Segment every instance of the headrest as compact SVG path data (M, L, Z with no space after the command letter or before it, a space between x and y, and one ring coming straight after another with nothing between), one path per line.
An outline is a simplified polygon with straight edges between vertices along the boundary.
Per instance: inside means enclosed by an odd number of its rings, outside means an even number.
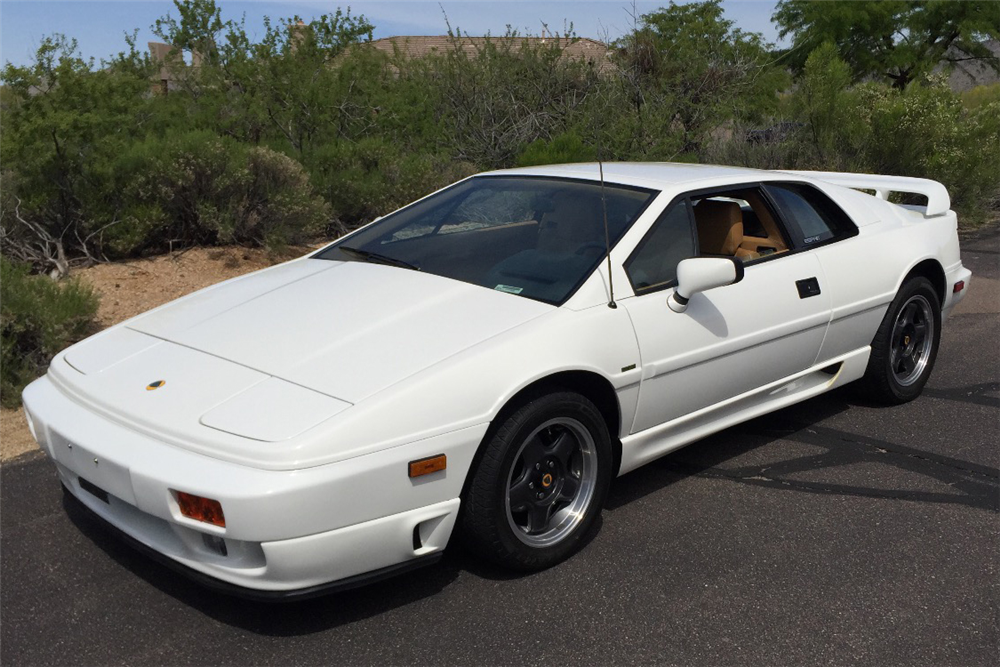
M698 232L701 253L706 254L725 255L734 256L743 239L743 232L742 211L739 205L733 202L704 199L694 209Z

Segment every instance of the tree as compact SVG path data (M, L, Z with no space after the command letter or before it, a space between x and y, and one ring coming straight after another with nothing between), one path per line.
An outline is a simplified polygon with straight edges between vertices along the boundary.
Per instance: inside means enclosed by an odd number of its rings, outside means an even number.
M73 260L94 261L102 256L103 233L118 222L118 192L108 188L106 178L111 160L133 141L142 124L142 112L148 101L150 62L135 51L134 38L129 41L130 51L97 66L93 60L81 57L75 41L59 34L43 38L32 64L20 67L7 63L0 74L4 84L3 133L0 156L4 169L0 200L0 249L3 253L51 273L55 278L66 274Z
M843 103L847 89L851 82L850 71L846 63L838 57L836 47L828 41L822 45L811 54L806 61L796 94L792 99L802 118L807 121L810 135L821 160L825 161L834 150L838 137L838 129L845 120L843 111L849 106Z
M888 77L896 88L903 89L910 82L929 73L941 62L981 61L1000 72L1000 59L985 46L984 40L1000 38L1000 5L992 0L953 2L938 0L879 0L875 1L835 0L816 2L809 0L781 0L772 19L780 28L780 37L792 36L793 44L788 54L790 64L800 70L809 55L827 41L835 44L841 57L849 64L856 78L871 76Z
M680 132L680 151L687 153L697 151L708 134L727 119L752 117L775 104L776 94L787 82L784 73L772 66L769 47L760 34L744 32L724 17L720 0L678 5L671 1L670 6L642 16L637 27L617 43L617 58L632 105L643 126L659 125L666 131Z

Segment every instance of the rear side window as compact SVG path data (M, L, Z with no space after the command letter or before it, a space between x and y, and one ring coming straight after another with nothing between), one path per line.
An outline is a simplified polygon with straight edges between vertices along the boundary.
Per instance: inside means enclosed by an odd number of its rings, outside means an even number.
M848 216L825 195L814 188L805 184L769 183L764 185L765 189L777 205L788 224L798 246L808 247L828 241L854 235L857 229Z

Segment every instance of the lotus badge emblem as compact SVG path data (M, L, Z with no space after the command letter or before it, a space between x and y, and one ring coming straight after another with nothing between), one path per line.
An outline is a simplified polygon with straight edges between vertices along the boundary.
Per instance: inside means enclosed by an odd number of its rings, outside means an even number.
M151 383L146 386L146 391L152 391L160 388L166 384L165 380L158 380Z

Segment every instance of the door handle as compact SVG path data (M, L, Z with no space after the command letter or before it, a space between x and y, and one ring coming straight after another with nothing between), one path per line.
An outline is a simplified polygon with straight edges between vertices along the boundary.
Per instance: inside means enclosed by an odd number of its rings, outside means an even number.
M811 277L809 278L796 281L796 285L800 299L805 299L819 295L821 291L818 281L816 277Z

